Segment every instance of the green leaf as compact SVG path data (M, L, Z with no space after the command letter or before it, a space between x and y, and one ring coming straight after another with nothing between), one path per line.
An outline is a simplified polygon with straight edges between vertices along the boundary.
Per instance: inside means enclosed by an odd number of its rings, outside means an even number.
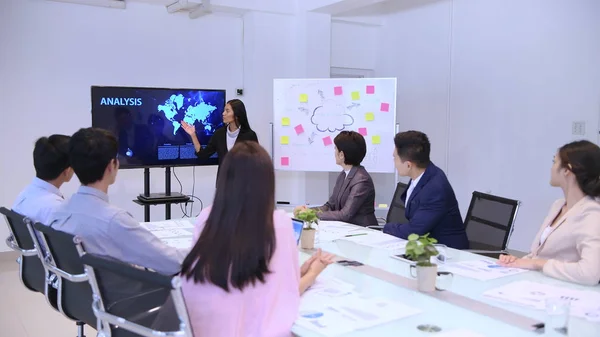
M417 234L410 234L408 237L408 241L415 241L419 239L419 235Z
M438 241L433 238L428 237L429 233L422 236L414 233L408 236L409 241L407 242L405 250L406 254L411 260L418 261L424 263L429 263L430 258L439 254L436 247L432 245Z

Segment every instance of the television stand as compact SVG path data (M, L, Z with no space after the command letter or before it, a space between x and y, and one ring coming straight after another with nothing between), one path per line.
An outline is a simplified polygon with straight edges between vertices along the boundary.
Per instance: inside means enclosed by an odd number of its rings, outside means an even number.
M171 205L174 204L193 202L188 196L177 192L171 192L171 167L165 167L165 193L150 193L150 168L144 168L144 193L139 195L136 200L133 200L134 203L144 206L144 222L150 222L150 206L157 205L165 205L165 219L167 220L171 219Z

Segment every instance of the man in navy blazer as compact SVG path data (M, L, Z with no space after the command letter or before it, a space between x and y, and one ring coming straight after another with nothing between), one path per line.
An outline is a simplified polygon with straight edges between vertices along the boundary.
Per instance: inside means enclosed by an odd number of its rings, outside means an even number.
M397 134L394 139L395 145L394 156L395 166L400 176L406 176L411 178L409 185L401 197L406 206L405 215L409 222L403 224L389 223L384 226L384 233L405 239L411 234L423 235L428 233L440 243L456 249L469 249L469 244L464 225L454 192L444 172L430 161L430 142L424 133L416 131L408 131Z

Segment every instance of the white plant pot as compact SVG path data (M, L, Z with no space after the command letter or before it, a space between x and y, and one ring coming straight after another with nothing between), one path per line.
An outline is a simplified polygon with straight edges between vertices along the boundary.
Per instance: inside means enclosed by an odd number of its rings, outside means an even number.
M300 241L300 245L302 249L314 249L315 240L315 236L316 230L312 229L303 229L301 235Z
M417 282L418 290L424 292L432 292L436 290L437 268L437 264L432 266L416 266Z

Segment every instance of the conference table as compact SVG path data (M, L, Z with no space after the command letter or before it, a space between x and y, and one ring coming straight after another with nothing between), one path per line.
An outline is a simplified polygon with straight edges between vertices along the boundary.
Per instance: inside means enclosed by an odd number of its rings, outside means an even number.
M365 265L359 266L346 266L335 263L329 266L319 277L338 279L354 286L354 290L364 296L385 298L421 310L418 314L368 328L350 332L343 336L399 336L414 337L425 336L496 337L537 336L544 335L544 330L536 329L531 325L546 321L546 312L499 301L483 296L483 292L517 281L530 281L576 289L583 289L600 293L600 287L585 287L550 278L538 272L533 271L486 281L482 281L454 274L446 291L424 293L416 290L416 280L411 276L409 263L391 257L391 255L403 252L401 248L396 249L388 247L381 248L366 245L342 237L331 240L332 236L326 233L328 226L354 228L359 233L367 233L371 235L388 236L390 242L397 241L399 248L404 240L392 237L377 231L343 223L321 221L317 242L314 247L336 255L338 259L357 261ZM600 337L600 322L571 316L569 320L569 336L584 337ZM192 235L190 224L194 223L195 219L171 220L170 226L180 226L188 229L186 233L162 241L180 248L191 247ZM484 259L493 260L471 253L447 248L446 255L450 258L446 263ZM323 336L295 323L292 332L298 336ZM300 264L311 256L312 250L299 249ZM423 326L434 327L440 332L422 331ZM439 271L445 271L445 264L438 264ZM552 336L561 336L553 332Z

